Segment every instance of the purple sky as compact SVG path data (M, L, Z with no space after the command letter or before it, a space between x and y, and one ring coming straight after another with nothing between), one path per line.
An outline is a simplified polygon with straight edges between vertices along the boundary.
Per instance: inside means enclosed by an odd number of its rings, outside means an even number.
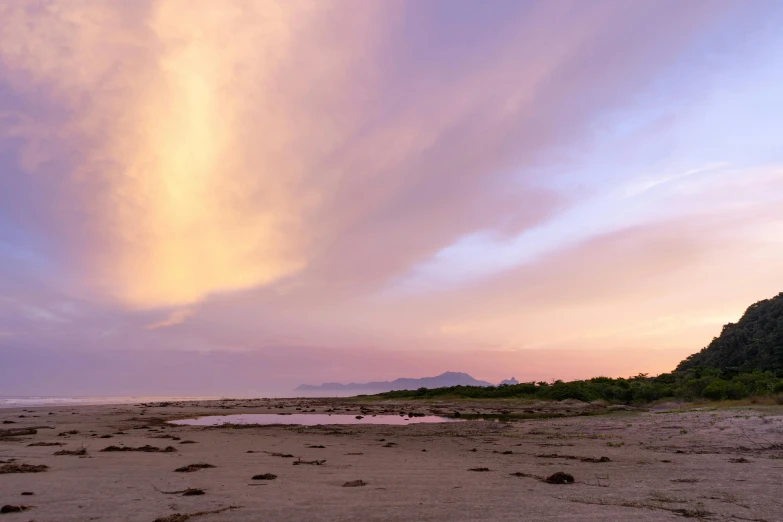
M227 394L284 393L303 382L380 380L461 371L492 382L515 375L520 381L661 372L704 346L751 303L783 290L783 8L779 1L456 1L140 0L132 2L0 0L0 394Z

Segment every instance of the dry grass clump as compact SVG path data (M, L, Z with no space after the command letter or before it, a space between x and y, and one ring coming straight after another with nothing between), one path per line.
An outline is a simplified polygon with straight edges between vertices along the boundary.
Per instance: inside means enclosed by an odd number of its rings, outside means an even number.
M37 429L33 428L16 428L12 429L8 429L0 430L0 438L4 438L7 440L13 440L12 438L17 436L28 435L33 435L37 434Z
M581 462L602 463L609 462L612 460L608 457L603 456L599 458L589 457L585 457L580 459Z
M322 465L327 461L325 460L321 460L305 461L300 459L294 462L293 461L293 465Z
M549 454L539 454L535 456L538 458L555 458L571 460L578 460L582 462L599 463L611 462L610 458L603 456L599 458L593 457L580 457L572 455L564 455L556 453Z
M237 509L241 506L228 506L220 509L183 514L184 513L177 513L163 517L160 517L154 520L154 522L185 522L191 518L205 515L221 513L230 510Z
M650 493L650 499L658 502L669 503L684 503L688 501L688 499L675 496L665 492L654 491Z
M546 477L529 473L521 472L514 472L509 474L511 475L509 476L521 477L530 478L534 478L541 481L545 481Z
M75 450L60 450L54 453L55 456L64 456L68 455L73 456L82 456L87 455L87 450L83 447Z
M254 475L251 480L273 480L277 478L277 475L270 473L266 473L264 474Z
M267 455L285 458L292 458L295 456L291 454L282 453L278 452L273 452L265 451L264 453L269 454Z
M711 517L714 513L707 511L701 503L696 503L696 506L685 508L675 508L666 506L659 504L653 504L646 502L624 500L581 498L572 498L566 500L585 504L618 506L643 509L667 511L681 516L687 518L705 519Z
M748 463L752 462L752 461L743 457L738 457L740 458L733 458L729 459L729 462L734 463Z
M197 496L205 494L205 490L200 488L187 488L183 490L169 491L160 490L156 488L153 488L157 491L164 494L176 494L184 496Z
M32 473L43 472L47 471L49 467L45 465L15 464L17 463L8 463L0 466L0 474L21 473Z
M176 452L176 448L169 446L162 449L154 446L146 445L139 447L123 447L111 445L99 451L104 452L127 452L131 451L142 452L161 452L165 453Z
M193 472L197 471L201 469L215 468L216 466L206 463L197 463L193 464L178 468L173 471L177 472Z
M65 443L55 442L34 442L36 443L31 443L27 445L28 447L57 446L63 446L64 444Z

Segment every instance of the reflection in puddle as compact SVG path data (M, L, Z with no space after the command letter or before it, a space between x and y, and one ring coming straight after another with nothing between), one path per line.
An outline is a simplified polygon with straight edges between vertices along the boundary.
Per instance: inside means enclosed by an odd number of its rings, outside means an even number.
M218 426L224 424L255 424L262 425L285 424L292 424L309 426L329 424L349 424L353 425L366 424L401 425L421 423L435 423L458 422L463 419L436 416L426 416L416 417L389 415L361 416L337 414L235 414L234 415L208 416L170 421L170 424L202 426Z

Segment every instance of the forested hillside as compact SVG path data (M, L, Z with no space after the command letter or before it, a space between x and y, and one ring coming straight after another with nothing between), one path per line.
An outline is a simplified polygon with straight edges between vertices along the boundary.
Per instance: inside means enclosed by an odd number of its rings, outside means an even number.
M775 297L760 301L750 306L738 322L725 325L720 335L714 339L707 347L687 358L677 367L677 371L698 367L708 367L726 370L754 371L759 370L764 371L783 372L783 292Z

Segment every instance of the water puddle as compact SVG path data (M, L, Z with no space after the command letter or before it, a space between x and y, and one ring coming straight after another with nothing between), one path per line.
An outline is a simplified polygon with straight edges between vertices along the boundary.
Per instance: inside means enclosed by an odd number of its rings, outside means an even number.
M190 419L185 419L170 421L170 424L198 426L219 426L225 424L270 425L278 424L311 426L320 425L358 425L363 424L402 425L422 423L439 423L458 422L464 419L436 416L424 416L416 417L389 415L362 416L339 414L233 414L235 415L206 416Z

